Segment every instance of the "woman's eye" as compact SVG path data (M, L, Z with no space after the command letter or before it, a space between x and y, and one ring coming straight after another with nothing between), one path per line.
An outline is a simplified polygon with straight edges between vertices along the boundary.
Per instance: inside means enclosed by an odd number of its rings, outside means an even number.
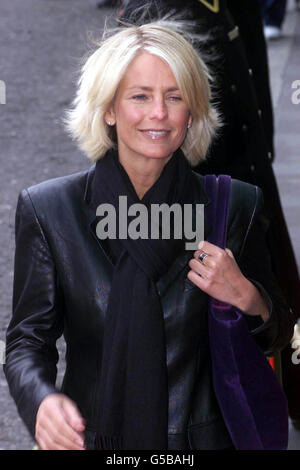
M148 98L146 97L148 96L141 94L137 95L134 95L132 98L138 101L142 101Z
M139 94L132 96L132 99L138 101L145 101L150 98L147 95L143 94ZM168 96L170 97L166 97L166 99L172 101L176 102L177 101L182 101L182 98L179 96Z
M174 101L182 101L182 98L179 96L172 96L168 98L171 100Z

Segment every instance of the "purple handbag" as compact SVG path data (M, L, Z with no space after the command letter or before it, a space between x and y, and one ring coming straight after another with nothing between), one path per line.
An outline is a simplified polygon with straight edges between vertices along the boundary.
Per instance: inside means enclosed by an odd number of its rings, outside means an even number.
M228 304L220 302L213 298L209 298L209 329L214 388L219 405L226 425L236 449L241 450L286 450L288 443L288 409L287 400L279 382L267 359L249 332L245 316L236 308ZM213 228L208 241L224 249L226 245L226 240L231 182L230 176L222 175L217 179L215 175L206 175L205 180L205 189L211 199L211 204L208 205L206 215Z

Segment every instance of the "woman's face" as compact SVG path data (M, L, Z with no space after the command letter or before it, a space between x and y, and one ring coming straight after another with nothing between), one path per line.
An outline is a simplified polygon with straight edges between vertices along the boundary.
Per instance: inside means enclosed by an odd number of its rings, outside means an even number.
M169 66L162 59L148 53L143 53L135 58L130 65L120 84L113 106L105 115L105 119L116 125L119 157L121 161L133 164L136 159L165 159L166 163L175 151L181 146L186 134L187 126L191 119L188 107L182 99L176 80Z

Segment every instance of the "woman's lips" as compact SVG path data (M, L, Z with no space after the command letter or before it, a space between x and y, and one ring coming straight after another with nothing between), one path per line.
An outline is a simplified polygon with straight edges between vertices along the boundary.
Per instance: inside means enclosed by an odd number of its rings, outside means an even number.
M145 130L140 130L141 133L152 140L159 140L163 139L168 135L170 131L166 130L160 130L149 129Z

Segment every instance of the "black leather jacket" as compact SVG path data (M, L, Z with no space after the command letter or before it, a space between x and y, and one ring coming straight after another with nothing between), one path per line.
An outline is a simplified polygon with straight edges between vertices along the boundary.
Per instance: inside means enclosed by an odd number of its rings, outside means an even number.
M21 192L16 213L16 240L13 315L7 331L7 343L5 372L11 393L17 405L19 413L33 436L37 410L42 400L49 394L57 391L55 384L58 355L55 342L63 333L67 344L65 373L62 391L76 402L87 423L86 438L87 448L92 448L97 425L95 418L97 412L104 318L113 270L113 264L95 232L95 212L92 208L91 182L95 171L94 165L87 171L43 182ZM207 295L187 280L188 262L194 253L186 251L178 255L169 271L156 284L162 301L166 332L170 406L169 419L169 448L214 449L231 446L231 441L221 416L212 385L207 322ZM271 271L269 258L264 240L267 223L262 213L262 194L257 187L233 179L232 185L228 240L227 246L232 250L244 274L255 282L269 305L271 316L264 324L259 317L246 316L251 333L267 356L288 344L293 332L294 319L280 294ZM208 205L209 200L204 190L203 177L193 172L194 201ZM205 223L205 238L211 228Z

